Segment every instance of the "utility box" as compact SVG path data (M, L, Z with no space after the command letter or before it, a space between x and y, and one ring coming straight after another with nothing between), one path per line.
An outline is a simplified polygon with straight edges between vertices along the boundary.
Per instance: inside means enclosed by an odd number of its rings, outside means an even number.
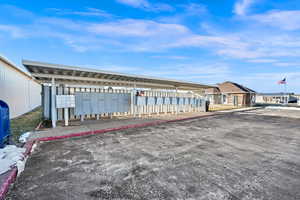
M9 142L10 132L10 123L9 112L9 108L7 104L3 101L0 100L0 148L4 148L5 144L7 144Z

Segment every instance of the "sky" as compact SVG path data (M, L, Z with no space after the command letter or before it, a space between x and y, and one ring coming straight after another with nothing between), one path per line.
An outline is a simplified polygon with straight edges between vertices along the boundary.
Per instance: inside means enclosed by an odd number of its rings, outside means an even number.
M0 0L0 53L21 67L21 59L69 65L134 74L138 74L196 82L206 84L215 84L227 81L237 82L259 92L284 92L284 87L276 82L286 77L288 92L300 93L300 7L299 0L162 0L55 0L48 1L33 0Z

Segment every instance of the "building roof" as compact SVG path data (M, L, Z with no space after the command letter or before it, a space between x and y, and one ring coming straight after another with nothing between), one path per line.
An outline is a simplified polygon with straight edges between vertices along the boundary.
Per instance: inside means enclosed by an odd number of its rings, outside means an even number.
M233 82L227 81L226 82L219 84L218 83L218 87L221 93L256 93L255 91L244 86Z
M5 63L20 73L26 76L27 76L27 77L32 79L33 78L30 73L27 72L21 69L15 64L2 55L0 55L0 61L1 61Z
M221 93L218 87L213 87L215 88L209 88L205 89L205 94L221 94Z
M127 74L93 69L83 68L75 66L71 66L56 64L52 64L43 62L39 62L27 60L23 60L22 62L25 67L39 82L44 83L50 83L52 78L55 78L55 83L69 84L102 85L127 87L148 88L172 89L185 90L201 90L205 88L211 88L212 86L208 85L190 82L168 79L154 77L148 76Z
M213 88L210 88L205 90L205 94L213 94L230 93L256 93L255 91L239 84L233 82L227 81L226 82L219 84Z

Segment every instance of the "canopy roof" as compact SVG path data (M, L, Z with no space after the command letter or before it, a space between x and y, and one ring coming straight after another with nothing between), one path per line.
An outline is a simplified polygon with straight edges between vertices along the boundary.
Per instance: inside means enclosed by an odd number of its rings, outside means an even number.
M23 60L22 62L26 69L41 83L50 83L53 77L56 83L66 84L95 85L113 86L126 87L149 88L171 89L186 90L201 90L205 88L210 88L213 86L196 83L180 81L176 80L153 77L148 76L127 74L107 71L70 66L40 62L33 61L27 60Z

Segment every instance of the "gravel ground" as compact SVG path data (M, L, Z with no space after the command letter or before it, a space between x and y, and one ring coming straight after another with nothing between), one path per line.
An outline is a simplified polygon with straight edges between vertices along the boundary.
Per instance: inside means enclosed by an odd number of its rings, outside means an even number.
M244 113L227 113L200 119L164 124L157 126L133 129L93 136L41 143L27 162L25 171L20 176L8 195L7 199L20 200L34 199L45 200L54 200L117 199L227 199L233 200L242 199L266 199L279 200L300 199L300 126L299 119L293 118L256 114L252 111Z

